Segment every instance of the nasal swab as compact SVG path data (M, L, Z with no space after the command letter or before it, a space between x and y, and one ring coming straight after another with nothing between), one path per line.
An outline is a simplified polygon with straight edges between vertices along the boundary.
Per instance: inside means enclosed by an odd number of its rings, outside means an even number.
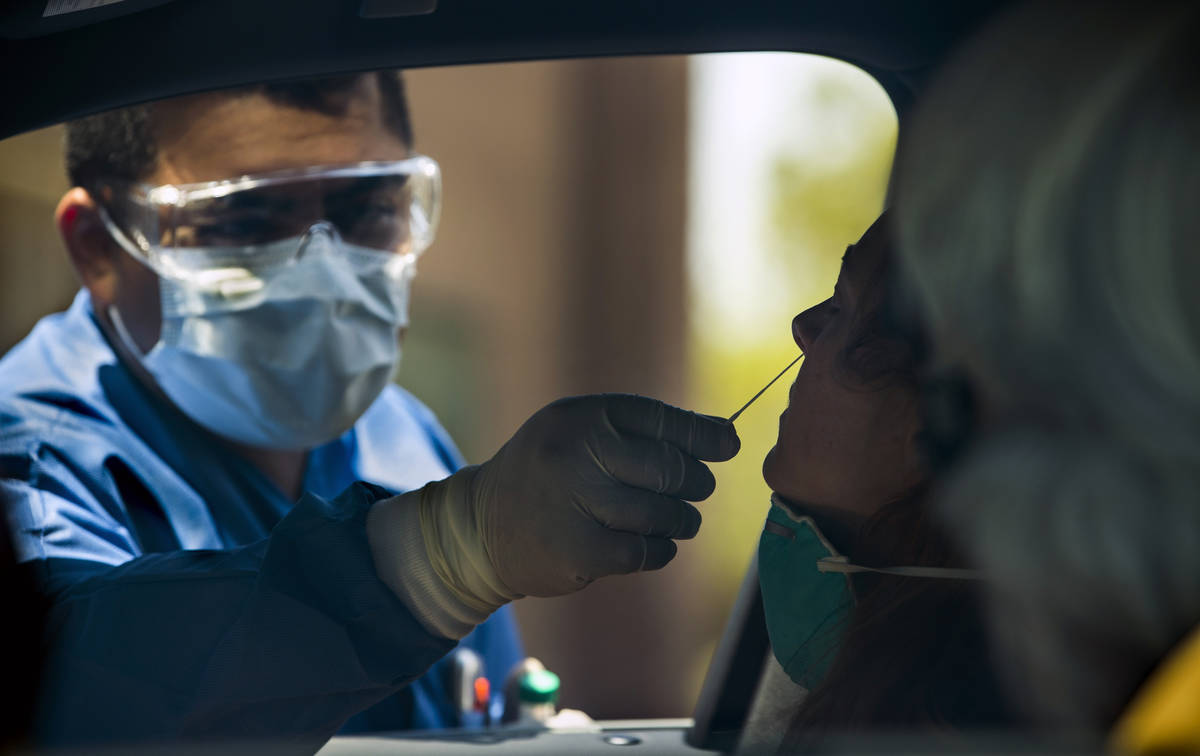
M732 423L752 404L801 359L805 355L801 353L776 376L747 402L727 419L727 423Z

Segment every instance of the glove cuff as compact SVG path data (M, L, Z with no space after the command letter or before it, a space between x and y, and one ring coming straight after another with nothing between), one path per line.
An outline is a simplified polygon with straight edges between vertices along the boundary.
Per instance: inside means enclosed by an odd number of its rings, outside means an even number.
M367 521L368 537L379 576L429 631L448 638L460 639L499 607L519 596L510 592L499 579L485 550L484 541L474 515L471 487L478 467L465 467L447 479L431 483L419 490L379 502L369 511Z
M468 604L440 578L434 567L421 526L421 503L425 493L424 489L377 502L367 515L367 535L378 575L430 634L456 640L461 639L500 605L488 607L477 603Z
M520 596L507 588L499 578L486 548L486 539L477 515L473 493L473 486L480 467L468 465L446 479L428 485L420 491L420 530L432 569L448 591L462 604L477 612L490 613L500 606Z

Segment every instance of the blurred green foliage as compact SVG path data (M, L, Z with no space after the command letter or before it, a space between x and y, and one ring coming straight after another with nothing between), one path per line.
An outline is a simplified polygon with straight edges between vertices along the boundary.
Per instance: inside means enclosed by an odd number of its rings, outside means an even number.
M831 295L845 248L856 241L882 210L897 133L896 115L885 92L870 76L851 66L824 59L807 58L813 78L797 91L780 93L793 99L787 111L805 123L794 139L783 139L775 153L763 156L769 163L769 206L762 208L767 228L760 252L770 261L760 290L781 298L765 307L756 301L759 322L736 341L723 340L700 326L690 332L690 393L699 408L724 408L732 414L798 353L790 334L791 317ZM712 612L701 620L712 624L714 643L758 540L770 493L761 476L762 461L776 439L779 415L786 406L788 389L795 375L795 368L759 399L737 422L743 448L736 460L713 467L718 483L715 495L701 506L706 519L696 545L704 554L692 579L707 592ZM703 321L706 286L720 287L720 280L700 280L693 284L694 322ZM709 660L704 654L696 660L698 679Z

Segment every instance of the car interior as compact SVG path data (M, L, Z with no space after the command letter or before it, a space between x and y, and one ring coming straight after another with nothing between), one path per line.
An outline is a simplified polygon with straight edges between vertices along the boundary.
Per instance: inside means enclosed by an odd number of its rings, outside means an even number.
M0 78L0 140L111 108L238 85L389 68L404 70L550 60L668 56L761 51L814 54L846 62L872 76L888 95L903 130L906 113L941 60L1007 2L940 0L815 0L811 2L768 0L399 0L292 0L286 4L239 0L9 0L0 11L0 45L7 74ZM620 747L648 753L686 753L733 750L746 725L775 693L762 679L770 654L755 564L750 563L712 655L690 718L609 720L593 730L560 733L471 731L336 737L322 754L378 753L605 753ZM847 744L848 750L928 752L937 744L888 741ZM594 296L603 299L606 280Z

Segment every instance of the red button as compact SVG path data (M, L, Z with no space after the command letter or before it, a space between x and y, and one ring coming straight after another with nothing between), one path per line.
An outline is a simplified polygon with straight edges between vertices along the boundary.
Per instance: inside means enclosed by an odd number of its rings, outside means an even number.
M487 710L487 706L490 699L490 685L489 680L485 677L480 677L475 679L474 684L474 690L475 700L474 707L475 711L483 712Z

